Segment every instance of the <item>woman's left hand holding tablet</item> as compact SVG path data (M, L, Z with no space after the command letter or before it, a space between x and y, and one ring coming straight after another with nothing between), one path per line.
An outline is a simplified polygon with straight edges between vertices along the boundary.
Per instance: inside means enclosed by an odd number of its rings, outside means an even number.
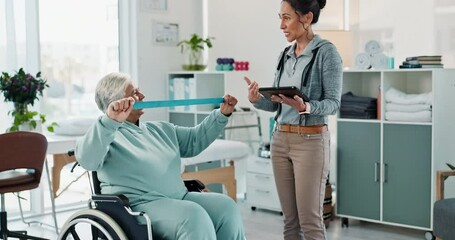
M272 101L282 103L282 104L286 104L297 110L298 112L303 111L304 111L306 106L302 98L297 95L296 95L292 98L286 96L282 94L278 94L280 95L273 95L271 98Z

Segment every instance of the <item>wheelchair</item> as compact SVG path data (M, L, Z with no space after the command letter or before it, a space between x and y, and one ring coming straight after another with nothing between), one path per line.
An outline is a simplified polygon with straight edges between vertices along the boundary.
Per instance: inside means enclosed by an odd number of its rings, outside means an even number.
M73 214L64 224L60 232L58 240L75 239L73 240L85 239L120 240L153 240L151 220L144 212L135 212L130 208L128 198L123 195L113 195L101 194L101 190L100 183L98 179L96 171L93 171L88 174L91 181L92 196L88 203L88 209L82 209ZM203 183L197 180L184 180L185 185L189 191L195 191L200 192L206 187ZM138 220L139 217L145 219L146 224L141 224ZM74 150L68 152L69 156L74 156ZM76 162L73 168L79 164Z

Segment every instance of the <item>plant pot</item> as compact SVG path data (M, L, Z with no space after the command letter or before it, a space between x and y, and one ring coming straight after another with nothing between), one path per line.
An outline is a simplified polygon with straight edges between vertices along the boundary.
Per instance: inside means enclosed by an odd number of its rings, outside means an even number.
M190 65L184 64L183 66L182 64L182 69L186 71L202 71L206 69L207 65L198 64L194 65Z
M182 69L186 71L201 71L206 69L207 65L202 63L201 63L203 59L202 58L202 51L187 51L186 54L186 60L185 64L182 65Z
M33 128L33 127L30 122L22 123L24 124L19 125L19 131L26 131L37 132L41 133L42 131L42 124L41 120L34 120L36 123L36 128Z
M12 129L9 129L9 131L25 131L42 132L42 122L37 112L30 112L28 109L28 104L15 102L14 105L15 110L14 111L14 123L18 122L19 125L13 125L16 126Z

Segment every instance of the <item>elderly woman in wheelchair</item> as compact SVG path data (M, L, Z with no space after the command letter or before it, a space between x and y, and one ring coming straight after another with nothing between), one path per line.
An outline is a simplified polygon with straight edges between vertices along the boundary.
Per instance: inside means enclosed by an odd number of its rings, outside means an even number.
M96 88L96 102L100 110L105 112L77 143L75 151L76 159L84 169L95 171L99 180L102 194L121 195L127 197L130 206L133 211L146 214L149 218L140 218L142 224L151 225L153 238L160 239L195 239L199 240L226 239L232 240L244 239L244 230L239 210L235 202L225 194L188 191L180 175L181 157L191 157L200 153L216 139L224 128L237 103L237 99L227 94L219 109L214 110L196 127L180 127L167 122L149 122L139 123L140 116L145 112L141 109L133 109L134 101L143 101L144 95L133 84L128 75L121 73L111 73L101 79ZM67 228L63 235L71 235L71 228ZM92 201L104 201L97 199L92 199Z

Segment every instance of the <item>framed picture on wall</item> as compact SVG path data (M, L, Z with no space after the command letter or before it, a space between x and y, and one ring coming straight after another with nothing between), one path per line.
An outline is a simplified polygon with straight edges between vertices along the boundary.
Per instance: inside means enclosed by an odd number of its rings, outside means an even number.
M141 10L145 12L166 12L168 8L168 0L141 0Z
M179 25L176 23L169 23L165 22L153 21L152 24L152 42L153 44L162 45L174 46L178 43L179 35Z

